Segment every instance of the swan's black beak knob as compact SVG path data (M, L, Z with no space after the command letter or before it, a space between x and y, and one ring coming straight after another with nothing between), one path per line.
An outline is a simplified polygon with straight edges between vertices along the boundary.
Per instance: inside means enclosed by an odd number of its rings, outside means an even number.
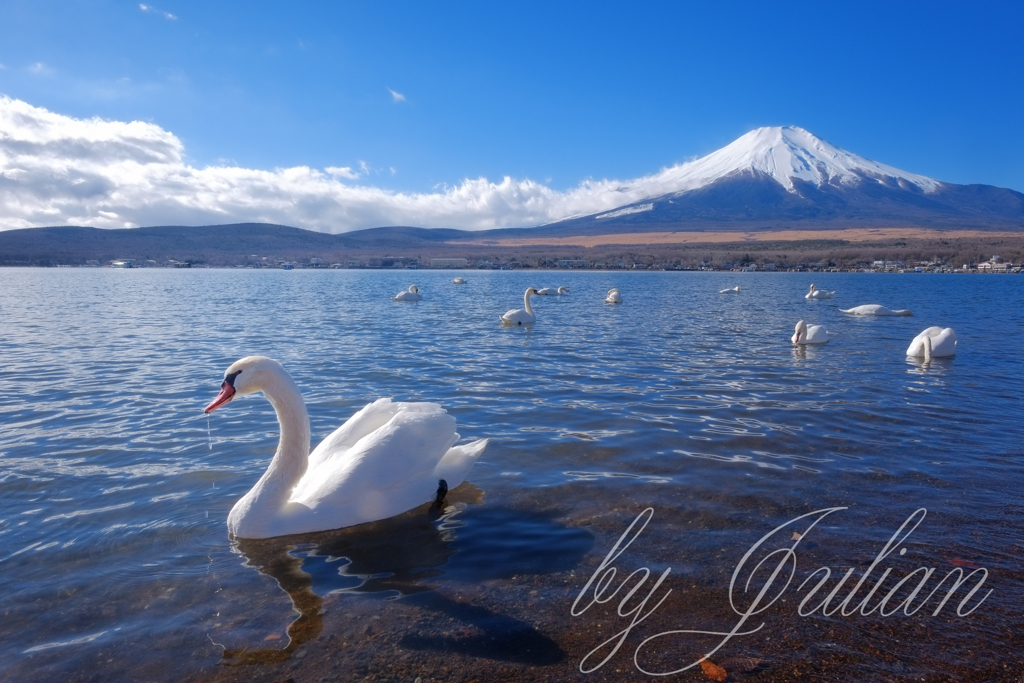
M221 386L221 390L215 398L203 411L208 414L223 405L227 403L232 399L236 392L234 385L235 379L240 373L240 371L226 376Z

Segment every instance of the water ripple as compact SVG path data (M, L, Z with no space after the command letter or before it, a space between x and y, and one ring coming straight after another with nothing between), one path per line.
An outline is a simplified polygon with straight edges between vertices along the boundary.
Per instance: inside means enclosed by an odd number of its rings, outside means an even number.
M277 445L277 425L272 408L258 396L240 399L208 420L202 413L230 362L256 352L279 359L307 398L314 443L376 397L440 402L457 419L462 437L494 439L469 478L478 499L444 529L407 528L434 560L407 558L412 575L425 565L469 583L491 580L495 557L511 558L528 546L522 538L489 532L484 524L529 525L529 544L574 537L565 527L596 518L606 501L677 511L682 502L734 513L854 500L866 510L889 509L894 498L947 507L969 498L974 535L957 537L970 547L1010 547L1004 492L1020 488L1024 437L1018 379L1022 374L1020 351L1004 342L1024 332L1024 278L829 275L818 284L838 291L836 302L808 304L802 297L810 281L803 275L751 275L735 298L716 295L735 275L589 272L474 272L467 286L453 287L446 272L2 269L0 275L0 559L5 621L0 628L0 653L12 661L58 650L66 660L47 663L49 676L104 666L97 653L116 642L139 661L163 667L168 681L195 678L192 654L210 647L201 624L213 629L225 593L281 599L228 540L223 522L232 505L262 474ZM957 328L961 353L926 363L902 355L911 338L932 323ZM530 329L502 329L496 316L521 302L524 288L555 282L571 288L570 296L534 302L539 321ZM915 318L857 319L840 313L842 307L875 301L914 308ZM794 348L787 342L797 319L827 326L833 341L821 348ZM338 568L303 545L278 559L317 567L317 581L338 581ZM393 303L388 298L415 281L426 298L415 305ZM600 300L612 285L624 290L625 304L605 307ZM173 651L150 647L152 641L178 643ZM990 326L998 306L999 330Z

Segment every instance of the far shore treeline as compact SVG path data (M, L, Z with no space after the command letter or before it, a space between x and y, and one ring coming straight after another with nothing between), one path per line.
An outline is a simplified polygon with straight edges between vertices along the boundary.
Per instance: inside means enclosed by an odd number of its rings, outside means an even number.
M759 270L802 268L861 269L886 261L910 268L925 264L958 269L992 261L997 254L1001 263L1020 265L1024 258L1024 227L999 226L992 232L951 228L906 231L905 237L886 229L877 239L854 225L828 229L785 226L754 227L757 239L750 239L751 227L724 229L720 226L709 227L707 243L692 236L703 231L687 226L687 243L671 243L672 233L659 226L657 243L644 243L644 234L615 234L623 243L586 246L588 236L559 236L559 244L531 244L535 235L548 234L530 229L512 229L477 232L406 227L377 228L333 235L280 225L247 223L215 226L169 226L114 230L68 226L0 231L0 266L34 266L38 267L104 265L120 259L141 266L277 267L283 264L319 267L430 267L434 259L466 259L466 267L552 268L584 265L588 268L647 268L690 269L755 268Z

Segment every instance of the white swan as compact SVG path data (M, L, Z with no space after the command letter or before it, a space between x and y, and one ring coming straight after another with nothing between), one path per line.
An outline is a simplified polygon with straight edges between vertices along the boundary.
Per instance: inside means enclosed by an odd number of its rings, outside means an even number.
M622 303L622 298L618 288L614 288L609 290L606 297L604 301L606 303L614 304L618 304Z
M845 313L860 316L876 315L874 316L911 316L914 314L910 311L905 309L892 310L880 305L874 304L869 305L863 305L841 311Z
M816 289L814 284L810 284L810 291L805 295L805 299L821 299L832 298L835 292L831 291Z
M802 319L796 325L794 334L791 339L793 344L823 344L829 342L829 335L823 326L817 325L812 325L808 326Z
M466 280L461 277L457 277L452 280L453 284L466 284Z
M914 338L907 350L906 355L914 357L922 357L927 360L933 357L952 356L956 354L957 339L953 328L941 328L937 326L933 326L926 329Z
M310 453L310 428L307 412L298 387L279 363L266 357L252 356L236 361L226 371L219 395L204 409L207 414L229 402L233 397L262 391L275 408L281 429L279 446L265 473L251 490L236 503L228 515L227 524L230 534L244 538L262 538L334 529L388 518L434 500L439 505L448 489L459 485L485 448L487 439L453 447L459 436L455 431L456 420L435 403L396 403L382 398L360 410Z
M719 292L720 294L729 293L737 293L741 290L739 286L735 286L735 287L722 290Z
M501 321L506 325L520 325L532 323L536 321L530 302L530 296L538 293L535 288L531 287L526 289L524 296L524 309L513 309L508 311L500 317Z
M537 290L537 294L541 296L553 296L557 295L560 296L564 294L568 294L570 290L565 287L558 287L557 289L548 287Z
M418 292L418 287L415 285L411 285L407 291L399 292L395 297L391 297L393 301L419 301L423 298Z

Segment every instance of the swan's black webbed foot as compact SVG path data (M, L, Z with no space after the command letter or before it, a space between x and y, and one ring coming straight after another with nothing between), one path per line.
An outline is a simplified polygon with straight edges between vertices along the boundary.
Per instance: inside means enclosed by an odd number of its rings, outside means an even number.
M447 483L444 479L440 479L438 485L436 497L433 506L440 507L444 500L448 492L448 487Z

